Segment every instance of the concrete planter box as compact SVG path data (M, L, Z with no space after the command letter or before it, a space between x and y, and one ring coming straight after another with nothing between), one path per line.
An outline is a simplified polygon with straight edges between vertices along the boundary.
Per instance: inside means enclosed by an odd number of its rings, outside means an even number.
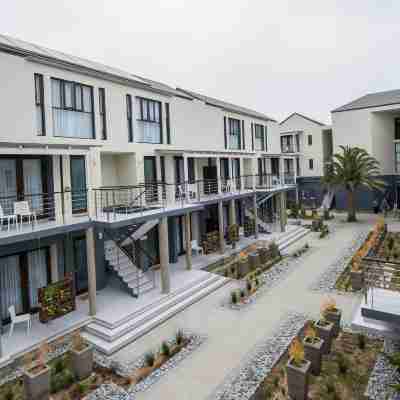
M304 350L306 359L311 362L311 366L310 370L312 374L317 376L320 375L321 370L322 356L322 351L324 340L320 338L316 338L313 340L306 338L303 341Z
M255 271L261 265L260 262L260 258L258 253L257 252L253 252L248 255L249 265L251 271Z
M268 249L266 248L259 248L258 251L260 262L260 264L264 265L265 264L268 262L270 257L269 258L270 253Z
M352 289L356 291L358 291L362 289L363 287L363 272L361 271L351 271L350 273Z
M45 400L49 399L50 395L50 369L46 366L38 372L25 371L23 377L24 382L25 398L31 400Z
M325 319L328 321L333 323L334 325L333 332L333 336L338 338L340 329L342 312L338 309L335 310L325 311Z
M315 325L315 329L317 330L317 334L324 342L322 348L322 353L325 354L329 354L331 350L332 341L333 337L334 325L332 322L318 320Z
M288 388L288 392L290 399L295 400L307 400L308 396L309 377L309 373L311 366L311 362L307 360L304 360L301 366L294 365L291 357L288 362L286 366L287 380Z
M82 351L71 350L71 361L73 370L75 375L78 380L82 380L90 376L93 370L93 346L87 345Z

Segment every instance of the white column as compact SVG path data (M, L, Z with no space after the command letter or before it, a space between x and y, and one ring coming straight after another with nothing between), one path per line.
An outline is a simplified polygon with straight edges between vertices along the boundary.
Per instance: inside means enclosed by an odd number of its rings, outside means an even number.
M166 156L164 157L165 169L165 177L167 185L166 187L167 201L167 205L172 207L175 203L175 187L174 160L172 156Z
M95 246L94 229L95 228L91 227L86 230L86 237L87 259L88 282L89 300L89 315L92 316L96 315L96 276L95 253Z
M57 224L64 224L63 198L63 194L62 193L63 189L61 185L61 166L60 164L61 156L57 155L52 155L52 174L53 178L54 196L54 212Z
M257 189L256 188L257 180L257 161L258 163L257 158L252 158L251 161L251 174L253 177L253 182L252 187L253 185L253 190Z
M48 137L52 137L54 136L53 127L53 120L51 112L52 108L51 99L52 99L51 90L51 77L49 76L44 76L43 82L44 90L44 96L45 118L45 122L46 136Z
M191 234L190 212L185 215L185 227L186 247L186 266L187 270L191 270L192 268L192 252L191 239L192 241Z
M169 259L169 249L168 226L168 217L162 217L158 225L159 237L159 243L160 263L161 285L162 294L166 294L170 292L170 282Z
M245 175L244 166L244 160L241 156L239 159L239 163L240 167L239 166L241 178L240 181L241 185L241 189L244 190L245 188L245 178L243 176Z
M86 157L86 167L88 195L88 204L89 216L93 218L96 214L96 189L101 187L102 181L101 160L101 156L99 148L91 148L88 153Z
M285 181L284 180L284 158L282 157L280 158L279 159L279 165L280 173L281 185L284 185Z
M51 277L51 282L53 283L58 281L59 279L58 260L58 254L57 243L56 245L55 243L50 245L50 257Z
M236 223L236 211L235 200L233 199L232 198L229 202L229 211L230 225L235 225Z
M161 166L161 160L160 155L156 155L155 160L156 158L156 169L157 181L160 182L161 182L162 175ZM158 199L161 204L163 201L163 188L161 184L157 185L157 189Z
M62 164L63 188L63 192L62 196L64 197L64 222L66 223L70 221L72 217L72 208L71 185L70 161L70 155L62 155Z
M222 190L221 189L221 173L220 162L220 158L218 157L215 158L216 162L217 177L218 193L219 194L221 194Z
M184 177L184 181L185 183L188 182L189 178L188 167L188 158L186 154L184 154L183 157L183 161Z
M224 229L224 220L223 203L224 202L220 201L218 203L218 216L219 232L219 236L220 250L221 254L224 254L225 250L225 246Z

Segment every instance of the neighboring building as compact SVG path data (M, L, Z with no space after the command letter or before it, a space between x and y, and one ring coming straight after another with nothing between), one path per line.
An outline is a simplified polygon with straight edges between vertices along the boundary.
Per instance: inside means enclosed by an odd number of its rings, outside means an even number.
M324 174L325 166L331 160L332 152L332 134L330 126L315 120L299 113L292 113L279 124L281 148L285 170L293 171L297 178L299 200L306 204L311 204L315 203L319 206L322 201L324 190L321 184L321 178Z
M121 319L112 323L101 322L107 308L126 294L151 301L162 293L168 293L183 282L175 277L184 272L179 262L183 259L187 269L192 267L192 239L204 247L207 234L217 231L218 247L224 252L228 224L249 225L257 208L255 236L264 223L279 218L282 230L285 225L285 193L296 188L294 167L284 167L279 147L279 127L275 120L261 113L182 89L178 89L100 64L0 35L0 106L2 110L0 142L0 246L0 319L5 325L10 319L8 308L13 305L18 313L34 312L39 307L38 289L73 274L77 294L88 292L89 303L78 307L76 319L70 317L68 329L84 323L83 310L89 308L89 314L99 316L87 334L98 346L113 351L112 342L125 343L125 337L141 327L127 328L132 312L127 305L119 308L116 304L107 315L117 313ZM192 295L197 287L200 297L225 281L204 278L186 291ZM120 287L107 292L110 282L118 279ZM16 227L15 215L25 223ZM159 265L157 272L149 267ZM169 311L167 302L162 312ZM102 299L100 306L96 296Z
M333 146L336 153L341 145L357 146L363 148L380 162L382 174L381 178L388 184L385 193L375 193L361 189L356 197L357 207L365 209L371 209L374 198L379 200L386 195L392 205L399 203L399 181L398 177L400 162L400 90L388 91L368 94L332 111ZM336 197L336 203L344 205L345 201L344 193L339 193Z

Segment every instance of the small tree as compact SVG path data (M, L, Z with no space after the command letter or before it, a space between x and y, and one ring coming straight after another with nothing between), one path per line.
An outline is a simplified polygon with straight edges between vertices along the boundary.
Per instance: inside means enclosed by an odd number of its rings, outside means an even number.
M385 183L375 177L380 173L380 163L365 150L357 147L344 146L340 146L342 153L334 153L330 170L325 179L325 184L329 184L329 186L340 186L345 188L347 192L348 208L348 222L354 222L357 220L356 216L355 193L358 188L363 186L370 190L383 190Z

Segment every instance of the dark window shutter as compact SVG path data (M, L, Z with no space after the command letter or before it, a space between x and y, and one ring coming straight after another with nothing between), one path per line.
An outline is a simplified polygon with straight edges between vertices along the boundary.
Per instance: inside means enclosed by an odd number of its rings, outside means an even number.
M242 120L242 149L244 150L246 149L245 136L245 129L244 120Z
M171 140L170 123L170 107L169 103L165 103L166 111L166 128L167 140L167 144L171 144Z
M252 151L254 151L254 125L255 124L251 123L251 130L252 146Z
M224 117L224 141L225 149L229 148L228 147L227 136L227 119L228 118Z
M159 107L160 125L160 144L163 144L164 140L163 139L163 107L161 102L159 102Z
M265 142L265 151L269 150L268 149L267 140L268 137L267 132L267 125L264 126Z

